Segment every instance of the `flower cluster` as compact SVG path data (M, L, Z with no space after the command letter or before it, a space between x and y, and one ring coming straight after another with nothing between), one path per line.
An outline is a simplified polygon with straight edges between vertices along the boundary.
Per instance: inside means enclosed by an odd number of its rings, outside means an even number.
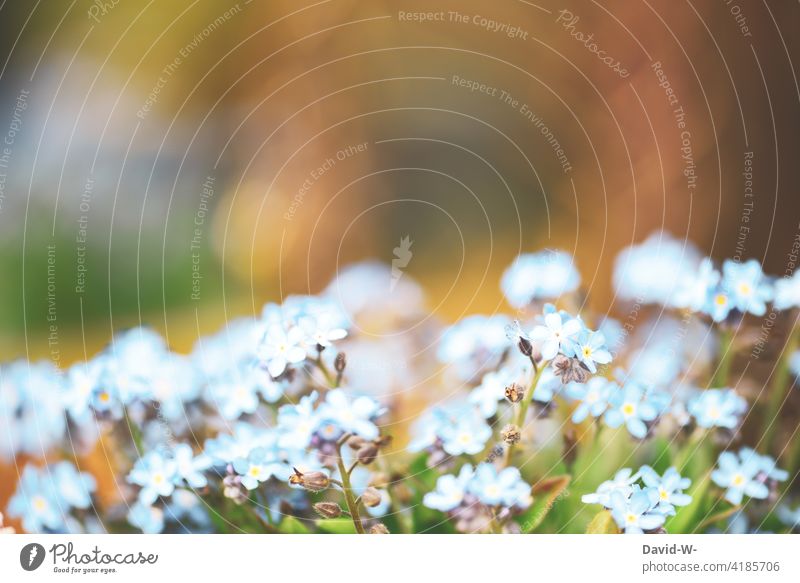
M464 464L457 475L448 474L438 478L435 490L424 495L423 502L427 507L448 513L456 519L458 529L464 532L470 532L486 529L493 518L502 522L517 512L528 507L532 502L531 487L522 480L519 470L513 466L498 470L492 463L482 463L475 468L470 464Z
M619 254L614 275L619 301L602 317L587 307L593 304L570 255L558 250L517 256L499 282L511 313L472 314L446 326L426 312L423 290L406 274L398 281L389 266L372 261L346 268L318 295L291 296L198 339L188 354L176 352L152 329L141 327L116 333L111 343L97 354L64 370L47 363L16 362L0 366L0 458L30 458L4 514L27 532L497 532L555 532L598 528L629 533L750 528L754 523L775 531L797 529L797 498L791 488L777 489L790 477L768 453L779 454L782 468L799 469L800 448L790 443L779 452L776 443L793 429L780 407L792 397L787 379L800 376L800 351L783 349L764 399L753 390L759 374L736 359L758 341L756 315L800 307L800 279L766 277L757 262L724 261L720 269L689 244L659 233ZM95 477L82 470L93 449L104 452L117 487L114 495L98 497ZM758 450L723 451L733 443L755 443ZM604 483L626 458L641 469L623 469ZM592 519L580 502L602 506ZM786 346L797 346L798 332L792 328ZM719 517L698 511L720 507Z
M627 534L640 534L646 531L656 531L664 525L666 518L676 514L676 506L686 506L692 501L691 497L683 492L691 486L691 480L680 475L676 468L671 467L661 476L649 466L644 466L634 474L627 468L618 471L613 479L602 483L595 493L584 495L582 501L588 504L600 504L608 510L619 528Z

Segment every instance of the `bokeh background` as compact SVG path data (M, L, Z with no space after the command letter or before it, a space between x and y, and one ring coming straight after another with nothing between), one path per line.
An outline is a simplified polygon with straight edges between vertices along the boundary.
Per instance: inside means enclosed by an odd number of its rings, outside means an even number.
M344 264L371 258L389 263L402 237L413 239L413 257L405 271L422 283L438 316L449 321L468 313L504 310L497 281L517 253L552 246L574 252L593 308L615 309L610 274L616 252L661 228L693 241L714 258L757 257L769 274L783 274L791 244L800 229L800 92L795 64L800 60L800 3L793 1L468 1L188 1L75 0L71 2L1 2L0 7L0 352L2 359L50 359L62 367L98 352L118 329L146 323L165 335L173 349L188 351L200 335L210 333L234 317L258 313L265 301L322 289ZM16 483L16 468L0 465L0 509ZM628 73L619 75L590 50L593 42ZM427 22L408 21L405 12L438 14ZM678 102L669 103L665 79ZM494 31L489 20L508 26Z

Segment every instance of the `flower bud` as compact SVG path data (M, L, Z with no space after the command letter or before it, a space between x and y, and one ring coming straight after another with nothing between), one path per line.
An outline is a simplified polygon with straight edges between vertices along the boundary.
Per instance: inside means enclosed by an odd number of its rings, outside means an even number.
M356 435L354 435L347 440L347 444L352 450L356 451L368 443L368 441L361 437Z
M521 438L521 433L519 427L513 424L507 424L501 431L501 437L507 445L513 445L519 442Z
M381 523L377 523L369 529L369 534L390 534L389 530L385 525Z
M345 370L347 362L346 360L346 356L344 352L338 352L334 360L334 368L337 373L341 373Z
M381 503L382 499L380 492L376 488L372 487L368 487L361 496L361 500L365 506L372 508L376 507Z
M324 472L318 471L310 472L305 474L294 468L294 474L289 477L289 484L298 485L312 492L319 492L327 489L330 485L330 479Z
M512 383L512 384L505 388L505 397L509 402L513 403L517 403L523 400L525 393L525 389L520 385L516 383Z
M529 358L533 355L533 348L532 344L529 339L528 339L520 335L518 342L518 347L521 353L525 356Z
M314 510L323 518L332 519L339 518L342 514L342 510L338 503L332 502L319 502L313 506Z
M368 442L365 444L356 451L356 457L359 462L365 465L368 465L373 462L376 458L379 450L377 445L371 442Z

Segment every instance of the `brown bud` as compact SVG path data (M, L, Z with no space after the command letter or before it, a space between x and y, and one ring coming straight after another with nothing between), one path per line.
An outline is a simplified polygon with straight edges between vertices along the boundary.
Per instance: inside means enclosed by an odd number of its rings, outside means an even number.
M330 479L324 472L318 471L310 472L305 474L294 468L294 474L290 476L289 483L295 485L299 485L308 490L314 492L318 492L327 489L330 485Z
M529 339L528 339L520 335L518 342L518 347L521 353L525 356L529 358L532 356L533 351L533 347Z
M336 502L319 502L313 506L314 510L323 518L332 519L339 518L342 514L342 509Z
M381 523L377 523L369 529L369 534L390 534L389 530L385 525Z
M505 397L509 402L513 403L517 403L523 400L525 393L525 389L520 385L516 383L512 383L512 384L505 388Z
M513 445L519 442L521 438L521 433L519 427L513 424L507 424L501 431L501 437L507 445Z
M365 506L372 508L377 506L381 503L382 499L380 492L376 488L372 487L368 487L361 496L361 500Z
M345 353L339 352L336 356L334 360L334 368L337 373L341 373L345 370L347 362Z
M368 465L373 462L376 458L378 454L378 446L372 442L368 442L356 451L356 457L359 462L365 465Z
M370 442L359 436L355 435L347 439L347 445L355 451L359 449L365 445Z

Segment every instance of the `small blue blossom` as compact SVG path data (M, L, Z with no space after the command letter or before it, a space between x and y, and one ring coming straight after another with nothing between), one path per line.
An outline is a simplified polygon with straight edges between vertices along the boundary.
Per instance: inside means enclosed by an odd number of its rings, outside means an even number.
M611 362L612 358L610 353L606 348L604 335L600 332L583 329L578 337L575 350L575 356L593 373L597 372L596 364L607 364Z
M476 411L471 414L461 416L440 428L438 436L442 441L444 451L451 455L459 455L463 454L474 455L482 451L493 434L491 428Z
M90 507L92 503L91 495L96 491L97 486L95 478L90 473L79 472L71 462L62 461L48 467L50 471L49 477L54 484L56 495L61 504L73 508L86 509Z
M65 529L64 511L60 506L49 478L36 468L30 465L25 467L15 493L8 504L8 515L14 518L20 518L24 529L30 533L49 532L58 532Z
M633 474L631 468L623 468L617 472L613 478L600 484L594 493L583 495L581 499L583 503L590 504L600 504L607 508L611 508L611 497L612 493L618 492L627 498L634 492L633 485L640 477L640 473Z
M128 522L133 526L140 529L144 534L158 534L162 532L164 528L164 511L160 508L140 502L137 502L130 507L127 517Z
M679 286L677 282L685 281L697 273L697 266L700 261L700 254L690 242L675 239L666 231L656 231L640 244L625 248L618 255L615 261L613 278L615 290L620 298L631 300L641 303L656 303L669 306Z
M784 480L788 477L788 473L777 468L772 458L758 454L749 448L742 448L738 455L727 451L721 453L718 459L718 468L713 471L711 475L712 479L719 487L726 488L725 499L735 505L741 504L744 495L758 499L765 499L769 494L769 489L766 483L770 479L778 481Z
M748 312L758 316L763 316L766 312L766 303L772 299L773 295L772 287L763 273L761 266L757 260L751 259L743 263L727 260L723 263L723 273L722 286L731 299L732 305L741 312Z
M687 410L695 419L698 426L703 428L718 427L733 429L738 425L740 417L747 409L747 402L732 389L709 389L698 393L688 401Z
M776 280L774 286L774 298L773 305L776 310L785 310L793 308L800 307L800 270L796 270L791 277L786 277Z
M532 341L538 343L542 357L546 361L553 360L560 351L569 356L574 356L574 344L583 329L582 323L576 318L563 319L561 313L552 312L544 314L544 325L535 326L530 335Z
M523 509L529 506L532 501L530 485L522 480L519 470L515 467L508 467L498 471L494 464L488 463L482 463L477 466L475 473L468 485L468 491L474 495L484 504L488 506L503 506L509 508L518 508Z
M664 394L656 391L646 391L636 382L627 382L621 391L614 392L609 401L609 409L605 412L604 421L609 427L616 428L624 424L633 437L641 439L647 435L647 427L646 422L653 422L667 405Z
M296 364L304 360L307 355L306 349L303 344L305 339L305 333L297 326L291 326L288 330L281 324L271 324L267 330L259 347L259 357L266 366L272 377L276 378L283 374L287 367L292 364Z
M211 458L205 454L194 455L191 446L187 444L177 444L172 452L173 458L176 466L175 479L185 481L191 488L202 488L206 486L208 482L204 472L210 468L212 463Z
M506 271L501 279L501 288L507 300L512 307L519 309L524 307L535 300L546 299L555 299L578 288L580 281L580 276L573 263L572 257L563 251L543 251L538 253L520 255Z
M658 502L658 495L656 491L651 489L642 490L636 485L632 494L628 498L618 491L612 492L610 496L610 511L618 527L628 534L642 534L645 530L649 531L657 529L665 523L665 515L654 510Z
M677 308L687 309L697 313L703 311L707 304L710 296L717 287L720 280L720 274L715 268L712 260L706 257L701 260L696 271L682 273L674 293L671 298L670 305Z
M315 391L309 395L302 397L296 405L284 405L279 409L278 418L278 427L281 433L279 440L282 447L298 449L303 449L308 446L319 424L320 419L314 408L318 395Z
M152 505L159 496L166 497L170 496L174 490L177 466L174 460L167 458L159 451L150 451L137 461L127 478L129 482L143 487L139 493L139 501L146 505Z
M383 412L378 402L367 396L350 397L343 389L338 388L329 391L326 395L317 412L320 419L332 421L337 424L343 432L354 434L368 440L376 439L379 435L379 431L373 420Z
M469 464L465 464L461 469L457 477L449 474L438 477L435 491L426 493L423 499L423 504L428 507L445 512L451 511L460 506L467 492L468 486L474 475L473 467Z
M284 463L280 459L274 449L262 447L258 447L251 451L247 458L240 458L234 461L233 466L234 470L240 475L242 484L249 490L257 488L259 484L274 476L282 480L287 480L291 473L290 468Z
M709 315L714 322L722 322L727 318L734 306L731 296L722 287L716 287L709 295L707 302L703 311Z
M505 331L512 321L505 315L484 316L472 314L446 329L442 336L437 352L438 361L452 365L459 379L468 381L481 374L496 367L505 351L513 346Z
M665 515L672 515L676 513L675 506L686 506L691 502L692 497L682 492L690 487L691 480L680 475L676 468L670 467L661 477L650 466L643 466L640 470L641 480L647 488L654 489L659 498L654 510Z
M603 377L595 376L585 383L569 383L566 388L566 395L579 403L572 416L573 423L581 423L587 416L600 417L606 410L613 395L621 390L618 384Z
M788 505L784 504L779 506L776 512L779 519L787 526L793 529L800 527L800 504L793 511Z

